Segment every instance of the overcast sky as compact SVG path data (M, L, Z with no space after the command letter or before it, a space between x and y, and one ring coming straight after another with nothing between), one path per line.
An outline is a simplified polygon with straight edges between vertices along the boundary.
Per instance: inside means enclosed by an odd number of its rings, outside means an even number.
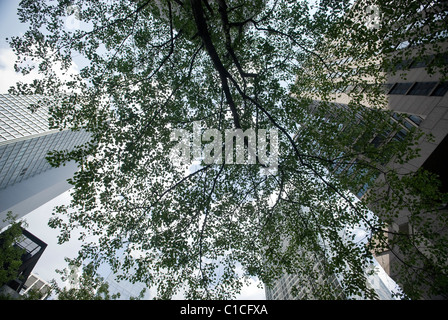
M60 280L60 276L55 273L55 269L62 269L67 267L63 257L75 257L79 247L82 243L76 237L72 237L70 241L62 245L57 244L57 236L60 231L49 228L47 224L55 205L68 204L70 200L69 192L65 192L39 208L25 216L25 219L28 224L28 230L42 240L48 245L42 256L33 271L45 280L48 281L52 279ZM10 86L14 85L18 81L29 82L38 75L33 71L26 77L14 72L15 56L5 39L19 35L26 31L27 26L19 22L17 14L17 8L20 0L0 0L0 94L5 94ZM257 288L256 283L253 281L253 285L244 288L239 299L265 299L264 290ZM76 72L78 66L74 65L71 71Z
M47 248L33 271L39 275L46 281L53 279L60 280L59 275L54 272L55 269L63 269L66 265L64 257L75 257L78 249L82 243L74 235L69 242L62 245L57 245L57 239L58 231L48 227L47 223L54 206L69 203L70 199L69 193L66 192L27 215L25 219L29 225L28 230L44 241L48 244ZM16 13L19 0L0 0L0 94L7 93L8 88L13 85L18 81L31 81L36 75L35 71L26 77L19 74L15 73L14 68L15 56L5 39L23 33L26 29L26 25L20 23ZM251 286L245 287L239 299L265 299L264 290L257 287L254 281ZM383 270L380 270L380 277L393 288L394 283L386 275ZM357 234L360 240L364 235L361 230ZM77 72L77 66L73 64L72 72Z

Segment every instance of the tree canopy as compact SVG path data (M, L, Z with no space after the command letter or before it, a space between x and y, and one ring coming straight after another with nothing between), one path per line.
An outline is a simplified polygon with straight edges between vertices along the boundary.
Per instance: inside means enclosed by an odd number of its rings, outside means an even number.
M72 229L81 228L84 242L78 259L92 262L93 267L106 262L115 270L128 271L127 278L157 288L157 298L169 298L180 292L192 299L233 298L250 276L258 277L266 286L285 273L300 275L299 287L306 298L325 299L360 296L375 298L374 290L367 286L365 271L373 259L372 252L386 248L407 251L403 274L409 274L410 298L421 298L420 283L415 281L415 270L425 270L417 260L423 255L408 248L431 238L423 259L441 279L446 279L446 238L442 234L435 236L423 215L443 203L445 196L433 186L437 178L424 171L400 175L387 163L403 163L418 156L416 142L425 137L415 128L400 141L371 144L373 138L385 132L398 132L401 121L392 122L382 87L384 72L410 54L423 57L428 49L440 51L439 43L445 40L443 21L446 9L423 17L426 28L398 26L422 22L420 4L407 1L335 1L194 0L151 1L22 1L19 10L20 19L31 26L23 36L11 38L10 42L18 56L17 70L26 73L36 67L42 76L31 84L18 83L10 92L18 94L42 94L50 106L49 124L52 128L90 131L92 138L90 142L71 151L52 152L47 159L56 166L75 159L80 169L70 181L74 185L71 205L56 207L49 225L61 229L60 242L69 240ZM183 129L194 137L195 124L200 130L215 129L224 136L225 130L254 129L260 139L262 129L270 132L268 145L271 155L274 145L274 132L278 133L278 162L269 173L258 152L255 164L217 162L205 164L202 152L193 152L191 163L173 163L171 150L180 142L172 138L173 130ZM404 207L410 208L420 229L414 236L395 237L396 243L391 245L389 227L396 211ZM82 56L84 63L80 72L69 79L56 76L55 64L65 71ZM351 101L345 106L332 104L334 93L350 85L364 88L348 92ZM342 162L351 163L353 158L359 159L351 168L351 175L339 175L331 169ZM360 200L353 194L367 184L371 189L386 190L384 198L373 192ZM416 39L413 45L396 53L397 47L405 39ZM391 214L380 219L369 211L373 202L374 208ZM436 227L446 227L446 212L437 216ZM365 228L368 242L360 241L356 233L358 227ZM340 280L340 290L334 290L327 280L334 276ZM427 68L444 71L441 60ZM433 293L446 293L445 289L429 284ZM209 145L212 137L202 135L202 147ZM214 151L217 156L224 153L224 143ZM429 8L444 4L435 1L427 1ZM378 12L380 24L373 19ZM352 63L339 63L350 58Z

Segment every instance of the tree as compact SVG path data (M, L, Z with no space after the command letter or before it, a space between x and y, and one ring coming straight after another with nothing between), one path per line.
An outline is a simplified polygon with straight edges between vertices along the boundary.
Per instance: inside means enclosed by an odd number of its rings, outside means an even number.
M420 7L401 1L374 1L384 16L377 29L362 21L366 7L349 1L321 1L313 6L305 1L160 1L123 1L107 3L96 1L22 2L18 15L31 26L25 35L11 39L11 45L19 56L17 69L25 73L36 66L43 77L28 85L20 83L10 92L20 94L43 94L50 107L49 123L52 128L90 131L92 141L69 152L52 152L48 159L55 167L69 160L77 160L80 169L70 181L74 185L72 205L56 207L50 226L61 229L60 242L68 240L72 229L82 228L84 243L78 260L93 260L93 267L107 261L115 271L135 269L129 278L158 288L158 298L169 298L182 290L186 298L229 298L235 295L249 276L256 276L268 286L283 273L301 274L310 298L335 298L335 290L317 278L338 275L345 298L359 294L373 299L375 292L367 287L364 273L377 246L390 248L388 226L391 221L379 219L370 213L368 199L360 201L350 192L368 183L372 189L384 187L384 182L371 183L380 174L387 175L387 183L402 207L411 199L414 212L428 212L445 197L433 187L422 202L418 190L434 183L436 177L423 174L394 175L393 167L383 167L388 160L406 161L419 155L413 147L422 133L410 132L404 141L371 145L367 142L386 129L397 130L397 124L390 124L391 113L384 108L385 99L380 85L385 78L378 65L378 56L385 56L380 65L385 69L398 59L388 44L401 39L424 39L422 45L435 45L441 41L439 20L429 17L426 23L432 30L396 28L393 24L404 11L414 21ZM170 161L180 141L173 139L173 131L193 132L193 142L206 143L220 141L217 135L206 136L204 130L212 128L224 135L225 130L255 130L257 138L263 137L261 130L273 130L267 145L271 154L275 153L275 131L278 135L279 154L278 163L262 161L260 150L256 151L254 164L207 163L203 155L193 147L194 165ZM347 84L364 86L369 94L353 91L347 108L335 108L330 95ZM90 62L68 81L57 76L54 65L67 71L76 55L84 57ZM360 157L351 177L338 176L330 170L333 165L355 157ZM355 242L353 228L361 224L376 239L367 245ZM333 63L350 56L365 77L350 75L347 65ZM446 261L445 237L441 236L434 248L442 261ZM387 198L374 200L375 206L384 210L398 208ZM66 28L67 18L78 19L79 28ZM224 143L212 153L219 158L225 151ZM335 72L344 74L339 83L328 75ZM338 115L338 121L326 121L335 110ZM446 263L441 263L440 276L446 276ZM242 140L249 151L251 142L248 136ZM358 121L357 114L363 119L363 125L350 125ZM88 235L94 235L98 242L88 242ZM122 261L117 253L124 249L125 257ZM365 99L372 105L369 109L363 107ZM446 214L439 218L446 224ZM413 53L424 57L424 51Z
M20 274L19 270L23 263L24 263L22 259L24 254L26 254L26 250L18 245L23 239L23 228L27 228L27 224L25 220L17 221L17 217L10 210L3 222L9 223L8 228L0 234L0 288L9 283L10 281L18 279L22 280L23 276ZM0 299L5 300L38 300L43 297L43 293L32 289L27 292L26 295L21 295L13 296L6 292L6 291L0 294Z
M10 281L16 279L19 275L18 269L22 264L22 255L25 253L24 250L14 245L16 243L20 241L22 234L22 227L23 222L16 222L14 217L12 216L12 212L8 212L7 219L4 221L8 221L12 224L5 231L0 234L0 267L1 265L0 274L0 287L6 284Z

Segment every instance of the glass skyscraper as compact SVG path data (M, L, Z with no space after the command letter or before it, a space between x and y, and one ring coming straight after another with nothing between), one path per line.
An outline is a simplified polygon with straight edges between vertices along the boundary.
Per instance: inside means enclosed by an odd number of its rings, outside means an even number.
M67 190L71 187L66 180L72 176L77 168L76 163L69 163L59 168L52 168L46 159L47 151L56 150L71 150L77 145L81 145L90 139L89 133L84 131L52 130L48 129L48 107L41 102L42 96L37 95L29 96L19 96L7 94L0 94L0 101L0 229L7 225L3 221L8 211L11 211L20 218Z

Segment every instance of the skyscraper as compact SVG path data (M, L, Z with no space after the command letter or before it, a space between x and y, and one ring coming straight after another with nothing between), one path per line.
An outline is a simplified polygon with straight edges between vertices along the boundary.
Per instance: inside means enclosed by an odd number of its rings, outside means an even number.
M387 107L392 115L390 120L401 125L398 131L389 131L373 136L365 143L377 146L392 140L403 140L410 131L419 128L425 133L433 136L433 140L421 139L416 147L420 150L420 156L402 164L392 162L386 163L402 175L414 173L422 168L440 177L440 191L448 193L448 170L444 162L448 153L448 84L446 76L448 61L448 47L446 25L441 23L442 17L447 15L448 9L443 1L423 1L416 17L412 11L402 13L399 20L392 20L393 26L402 30L422 30L422 32L414 31L414 38L403 38L396 42L384 41L391 44L390 51L394 57L389 61L395 64L389 69L380 70L386 75L383 86L387 101ZM369 86L376 86L369 77L366 66L370 66L371 70L377 70L382 67L383 57L379 55L372 61L358 61L349 55L343 56L330 53L330 57L325 61L334 68L334 72L327 74L327 79L331 79L334 86L331 96L323 98L336 110L340 108L350 108L350 103L360 103L352 98L353 91L365 97L369 94ZM403 255L398 248L391 247L375 254L376 259L390 277L402 286L402 277L398 272ZM411 213L407 207L399 212L388 230L398 236L410 238L419 231L410 219ZM441 288L437 294L426 292L426 283L419 286L423 293L422 298L447 298L447 289L443 285L446 276L438 274L439 270L446 270L446 261L440 265L438 260L431 279L427 279L428 283L439 282ZM287 292L291 289L293 276L284 276L271 288L266 290L268 298L277 299L293 298ZM348 175L352 173L358 159L354 156L350 161L345 160L338 163L332 168L337 174ZM367 183L352 191L361 199L369 192L377 192L368 189L371 185ZM448 207L446 203L435 209L431 218L446 215ZM423 266L417 264L410 266L415 268L415 274L435 266L429 263ZM380 281L376 292L383 298L389 294ZM423 246L416 248L424 259L430 261ZM359 127L363 121L354 117L350 125ZM447 232L445 226L441 225L433 231L442 234ZM340 42L346 44L345 33L341 32ZM314 99L316 107L321 100L317 93ZM283 290L283 295L275 296L272 292ZM368 103L362 103L365 108L376 108ZM382 218L380 211L375 213L378 217ZM426 246L434 245L427 241ZM413 280L411 275L406 281ZM354 2L363 4L362 0ZM326 119L332 118L328 115Z
M77 170L77 163L71 162L62 167L57 168L51 167L46 158L48 151L55 150L72 150L76 146L81 145L89 141L91 135L85 131L55 130L48 129L48 109L42 100L42 96L37 95L29 96L19 96L7 94L0 94L0 230L8 225L3 222L9 210L20 218L71 188L67 181ZM111 294L120 293L120 299L128 299L132 297L137 297L143 288L142 284L133 284L124 280L119 282L115 279L116 275L110 271L105 281L109 282ZM145 299L149 298L149 292L146 292ZM34 108L37 104L40 108Z
M0 229L7 225L3 222L9 210L20 218L57 196L71 188L67 181L77 169L76 164L72 162L58 168L52 168L46 159L47 151L56 150L71 150L76 146L87 142L90 138L89 133L84 131L56 130L49 129L48 122L48 108L40 102L43 97L38 95L28 96L18 96L7 94L1 94L0 100ZM40 108L34 108L39 104Z
M109 291L110 295L120 293L118 300L130 300L131 298L135 299L138 298L143 289L146 289L143 295L142 300L148 300L150 297L149 291L143 283L135 282L137 283L132 283L128 280L124 280L118 281L117 278L117 274L110 272L110 274L106 277L105 281L109 284Z
M420 169L426 170L438 176L441 184L439 188L440 192L448 192L448 170L444 162L448 153L448 84L446 76L446 70L448 63L448 43L445 36L441 37L436 47L429 44L421 43L416 39L405 39L401 42L397 42L394 53L397 58L394 64L386 73L384 86L387 102L387 108L393 112L391 121L398 122L402 128L397 132L390 132L373 137L369 143L376 145L392 140L403 140L410 130L418 128L424 133L433 136L432 140L421 138L416 146L420 151L420 156L402 164L391 161L387 166L392 167L401 175L413 174ZM404 270L403 262L405 255L398 246L392 246L382 252L377 252L375 256L377 260L384 269L396 282L406 288L406 282L418 283L413 280L412 270L408 272L406 281L400 272ZM399 211L389 229L390 242L394 243L398 237L408 238L416 237L419 233L419 225L412 220L413 214L408 206ZM447 289L443 287L444 278L436 272L426 279L419 289L423 292L422 297L428 299L447 297ZM416 20L415 25L420 27L426 23L433 23L432 27L437 30L436 25L438 17L448 14L446 4L428 1L422 12L428 11L426 21ZM436 221L447 213L447 205L441 203L439 207L434 209L428 216L432 223L433 232L442 236L447 233L445 225L436 225ZM334 94L333 102L347 106L350 100L349 91L357 89L353 86ZM415 245L415 251L424 259L430 261L424 247L437 245L428 240L425 245ZM416 262L411 266L418 271L413 274L430 274L430 264L422 265ZM380 194L381 190L370 191L367 183L354 193L360 198L364 197L368 192ZM350 171L350 165L343 165L336 170L343 174ZM440 264L440 259L433 268L443 270L446 266L446 262ZM433 286L438 287L438 293L427 292L427 287ZM375 211L375 215L381 218L389 213ZM432 10L437 13L434 20L430 20ZM384 175L380 175L378 179L384 179ZM372 106L368 104L364 105L368 108ZM424 269L425 273L419 271Z

